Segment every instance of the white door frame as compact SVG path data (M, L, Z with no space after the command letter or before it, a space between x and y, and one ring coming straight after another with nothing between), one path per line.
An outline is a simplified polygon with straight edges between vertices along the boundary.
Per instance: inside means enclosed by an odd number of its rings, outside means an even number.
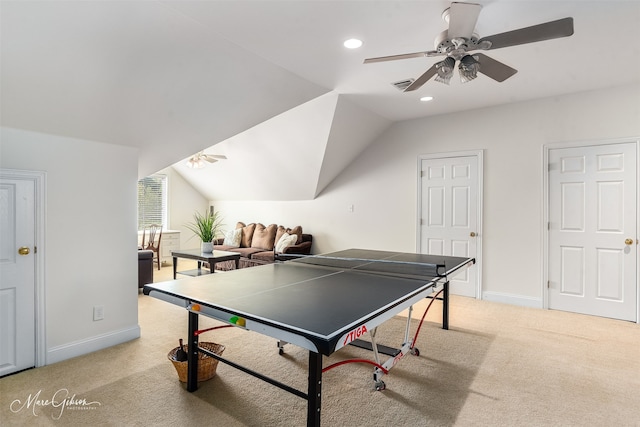
M34 182L35 196L35 224L35 252L37 255L35 258L35 299L34 303L35 321L35 366L38 367L46 365L46 332L45 269L45 257L46 253L44 240L45 230L46 196L46 172L5 169L0 169L0 179L28 180Z
M484 149L476 150L449 152L419 155L417 162L417 186L416 241L416 252L421 254L421 232L422 182L421 172L422 170L422 160L428 160L475 156L477 159L477 181L478 185L477 204L476 246L475 267L477 269L476 292L476 299L482 300L482 255L483 219L482 215L483 211L483 157Z
M625 143L636 143L636 177L638 188L640 188L640 137L632 137L628 138L624 138L597 140L562 142L556 142L543 145L543 178L542 182L543 206L541 230L543 230L542 261L542 282L541 284L543 296L543 308L548 309L550 304L548 300L549 294L547 285L549 278L548 273L549 239L549 191L548 187L549 183L549 151L553 149L574 148ZM640 272L637 271L636 276L637 297L636 306L636 323L640 323ZM640 197L637 197L636 216L636 224L637 230L640 230ZM637 256L636 264L640 269L640 250ZM635 235L635 239L640 238Z

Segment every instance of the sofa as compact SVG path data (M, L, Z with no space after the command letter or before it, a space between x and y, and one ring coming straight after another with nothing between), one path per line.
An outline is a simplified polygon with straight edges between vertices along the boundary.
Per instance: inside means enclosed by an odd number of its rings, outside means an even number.
M151 250L138 250L138 289L143 288L145 284L153 283L153 260L154 252Z
M246 224L238 221L234 230L229 230L224 237L214 240L214 250L237 252L241 254L239 265L242 268L272 263L276 261L279 254L296 255L310 255L313 238L311 234L302 233L302 227L287 228L281 225L271 224L267 226L260 223L254 223ZM230 269L230 265L219 263L216 267L222 269Z

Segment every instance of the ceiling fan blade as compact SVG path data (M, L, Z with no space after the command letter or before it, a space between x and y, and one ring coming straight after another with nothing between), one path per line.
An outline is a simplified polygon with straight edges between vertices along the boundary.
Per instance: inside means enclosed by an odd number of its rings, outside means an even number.
M481 4L469 3L453 2L449 9L449 16L448 20L449 24L448 34L450 39L461 37L469 39L472 35L476 25L482 6Z
M491 42L490 50L501 48L530 43L570 36L574 33L573 21L572 17L562 19L520 29L481 38L478 43L485 41Z
M499 82L502 82L517 73L517 70L514 69L505 64L500 62L481 53L475 53L473 56L477 57L480 66L478 71Z
M217 159L212 158L209 156L204 156L203 159L208 162L210 163L214 163L218 161Z
M226 159L228 158L224 155L207 154L206 156L216 159Z
M418 52L414 53L404 54L388 56L372 58L368 58L364 60L364 64L389 61L406 59L415 58L419 58L426 57L428 52Z
M403 92L407 92L416 90L421 87L436 74L437 70L436 71L436 66L435 64L425 72L406 88L405 88Z

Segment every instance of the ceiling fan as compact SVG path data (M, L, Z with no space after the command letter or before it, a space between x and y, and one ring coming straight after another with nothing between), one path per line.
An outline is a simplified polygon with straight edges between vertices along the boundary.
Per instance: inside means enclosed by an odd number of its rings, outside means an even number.
M474 31L482 5L473 3L453 2L450 7L444 11L442 17L449 24L449 28L441 33L435 40L435 50L365 59L364 64L421 57L446 56L444 60L435 64L419 77L405 88L404 92L413 91L421 87L434 76L436 81L449 84L456 63L459 63L459 71L462 83L467 82L476 78L478 71L499 82L503 81L514 75L518 71L509 66L481 53L470 53L477 50L490 50L570 36L574 33L572 17L562 19L481 38L476 35Z
M188 159L186 163L187 166L194 169L203 168L205 165L205 161L210 163L214 163L219 160L223 160L228 158L223 155L206 154L202 151L195 154Z

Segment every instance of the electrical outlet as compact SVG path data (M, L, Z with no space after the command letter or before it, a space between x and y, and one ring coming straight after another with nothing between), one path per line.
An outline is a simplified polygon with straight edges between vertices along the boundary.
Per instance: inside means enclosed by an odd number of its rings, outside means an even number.
M351 203L348 207L348 212L353 213L354 211L354 205L352 204Z
M94 321L103 320L104 318L104 306L100 306L102 305L98 306L94 306L93 311L93 319Z

